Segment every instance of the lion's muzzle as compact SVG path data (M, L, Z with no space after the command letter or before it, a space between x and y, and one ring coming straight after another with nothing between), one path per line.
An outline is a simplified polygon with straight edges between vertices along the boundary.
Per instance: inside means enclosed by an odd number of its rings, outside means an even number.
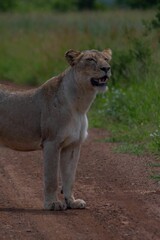
M98 87L102 87L107 86L107 83L109 79L108 75L104 75L103 77L99 78L91 78L91 82L92 86Z

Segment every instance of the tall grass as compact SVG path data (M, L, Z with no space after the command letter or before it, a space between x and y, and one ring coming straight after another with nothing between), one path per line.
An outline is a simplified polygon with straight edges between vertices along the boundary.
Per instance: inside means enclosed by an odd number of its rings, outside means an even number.
M155 12L151 11L120 11L101 12L67 13L52 13L8 14L0 14L0 79L9 80L21 84L26 84L35 85L40 84L54 75L59 73L64 70L67 66L64 56L65 51L71 48L80 50L93 48L101 50L105 48L110 47L113 51L112 71L113 75L110 85L110 89L108 93L98 97L89 114L90 122L90 126L108 128L112 133L111 141L116 141L133 144L133 149L135 145L146 151L160 152L160 134L155 136L155 133L159 132L160 120L160 40L159 31L147 29L143 21L149 22L155 17Z
M87 49L93 48L102 49L110 46L115 54L117 49L124 49L124 47L128 45L127 33L130 37L139 36L143 26L140 20L151 18L153 14L152 12L148 12L142 13L138 11L134 12L117 11L117 12L80 13L54 14L49 13L41 14L0 14L0 79L8 79L20 83L38 84L41 83L53 75L58 73L66 67L66 63L64 57L64 52L71 48L76 49Z

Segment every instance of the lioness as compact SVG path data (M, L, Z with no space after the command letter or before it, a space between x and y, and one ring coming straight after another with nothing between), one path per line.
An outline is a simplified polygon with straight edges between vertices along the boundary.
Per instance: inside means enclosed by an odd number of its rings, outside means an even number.
M86 114L97 93L106 90L107 86L107 82L111 74L111 69L109 63L112 53L110 48L101 52L96 50L77 51L69 50L65 55L71 67L58 76L52 78L38 88L21 92L12 92L0 90L0 144L16 150L27 151L43 149L44 159L44 197L45 195L44 205L45 209L56 210L63 210L67 208L85 208L86 204L84 200L80 199L75 199L72 191L75 178L76 169L79 157L81 144L87 136L88 123ZM62 187L63 185L64 202L59 201L57 196L59 173L61 173Z

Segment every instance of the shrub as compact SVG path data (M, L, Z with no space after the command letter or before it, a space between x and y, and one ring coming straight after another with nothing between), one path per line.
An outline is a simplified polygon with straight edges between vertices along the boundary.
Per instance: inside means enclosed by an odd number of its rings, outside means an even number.
M118 80L118 83L124 83L128 85L132 82L138 82L145 79L146 74L148 73L151 59L151 50L147 42L143 39L137 39L139 38L132 40L132 47L127 50L121 50L116 52L114 56L112 65L113 73L112 79L113 81L113 85L116 85L116 81Z
M95 0L84 0L86 1L82 0L77 0L77 6L79 10L90 9L94 9L95 7Z
M159 30L160 26L160 3L158 6L158 10L156 14L154 19L151 21L151 25L153 29L155 29Z
M114 120L122 122L126 122L130 119L126 119L127 112L129 112L129 101L127 101L125 92L121 89L112 88L112 91L110 95L109 95L105 105L104 104L106 115L110 117ZM128 115L129 117L129 114Z
M69 1L63 0L53 0L50 5L51 7L51 9L62 12L65 12L70 10L74 10L76 9L76 5L74 0L67 0Z
M1 0L0 3L0 11L4 12L9 11L13 9L14 9L14 8L16 5L16 0Z
M156 5L158 2L158 0L117 0L116 2L120 5L124 6L128 6L132 8L142 8L140 9L149 8L155 6L156 6Z

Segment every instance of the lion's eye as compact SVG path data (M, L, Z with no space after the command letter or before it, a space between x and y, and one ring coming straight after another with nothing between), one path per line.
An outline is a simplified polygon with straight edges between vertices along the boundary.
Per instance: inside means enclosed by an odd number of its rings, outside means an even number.
M108 58L104 58L106 59L104 60L108 62L110 60Z
M89 62L92 62L97 63L97 61L93 58L89 58L85 59Z

